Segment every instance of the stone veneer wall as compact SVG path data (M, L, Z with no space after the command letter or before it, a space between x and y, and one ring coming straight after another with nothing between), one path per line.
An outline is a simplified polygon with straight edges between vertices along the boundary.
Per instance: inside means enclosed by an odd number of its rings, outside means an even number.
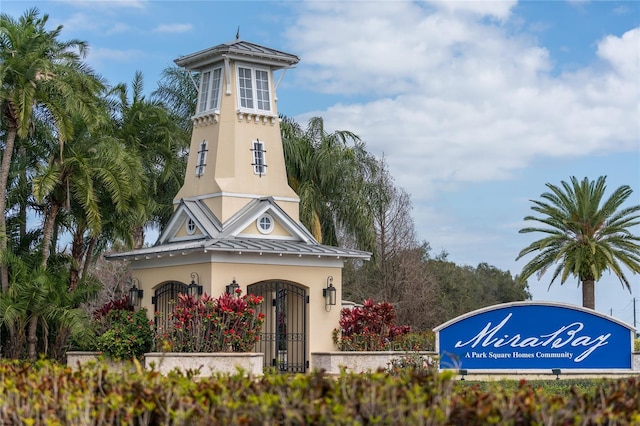
M346 368L347 372L354 372L358 373L368 371L374 371L380 368L386 369L393 358L399 358L405 355L413 353L387 351L371 352L358 352L337 351L333 352L311 353L311 365L314 370L324 370L328 374L339 374L342 367ZM640 372L640 352L632 352L632 370L629 372ZM435 359L438 353L432 352L418 352L424 358L431 361ZM597 371L590 371L589 375L598 376ZM545 376L544 372L536 371L535 374ZM491 373L496 375L505 374L499 371ZM517 372L517 374L524 374L528 372L524 370ZM617 371L616 374L626 374L623 372ZM570 374L570 372L566 371L562 374ZM486 375L490 373L482 371ZM603 370L602 373L610 373Z
M189 370L199 370L199 374L194 377L206 377L214 375L218 373L229 374L233 374L237 373L239 368L249 375L259 376L263 374L264 353L168 353L160 352L158 353L147 353L144 355L145 361L145 368L153 369L165 375L175 369L185 372Z
M336 351L332 352L311 353L311 368L315 370L323 370L328 374L339 374L342 367L346 368L347 372L359 373L369 371L374 371L380 368L385 369L389 367L392 359L397 359L406 356L421 355L426 362L434 362L435 352L409 352L387 351Z

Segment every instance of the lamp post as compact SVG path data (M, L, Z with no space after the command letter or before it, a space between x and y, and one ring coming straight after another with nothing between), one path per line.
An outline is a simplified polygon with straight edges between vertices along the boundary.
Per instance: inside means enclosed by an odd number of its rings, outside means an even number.
M323 288L323 296L325 299L325 309L327 312L331 310L331 306L336 305L336 295L337 291L333 284L333 277L328 275L327 282L327 287Z

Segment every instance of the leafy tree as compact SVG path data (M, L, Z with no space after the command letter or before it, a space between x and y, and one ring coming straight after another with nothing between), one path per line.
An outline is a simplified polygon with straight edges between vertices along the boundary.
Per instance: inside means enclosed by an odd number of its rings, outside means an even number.
M530 244L519 253L517 260L531 253L538 252L523 268L519 280L525 280L536 273L539 278L551 267L556 264L549 287L558 276L563 284L570 275L578 278L582 284L583 306L595 310L595 282L600 279L604 271L612 271L619 279L625 288L632 290L623 270L623 266L635 273L640 273L640 237L632 233L632 227L640 224L640 205L621 207L633 191L626 185L621 186L605 199L606 177L601 176L595 182L585 178L580 181L572 176L569 182L561 181L561 187L546 183L550 191L541 194L542 200L531 200L534 205L530 208L541 216L527 216L523 219L541 223L547 227L529 227L521 229L520 233L544 233L545 237Z
M359 264L356 270L354 262L349 262L343 272L344 294L347 299L360 301L370 298L393 303L401 323L410 324L419 328L423 325L424 313L424 300L434 299L434 287L431 281L427 280L425 272L423 246L417 241L414 222L411 216L412 205L409 195L401 188L395 186L383 159L371 180L377 190L371 192L369 201L375 233L375 250L371 261Z
M144 179L137 175L137 171L142 167L137 157L131 155L119 141L96 130L92 132L79 117L76 116L74 134L60 149L54 148L47 163L40 165L33 180L33 189L36 200L44 203L43 210L45 217L43 228L42 265L46 266L50 251L51 238L58 214L63 209L72 216L71 221L76 224L76 229L87 230L92 237L97 237L101 233L103 210L111 204L120 212L134 214L144 192ZM75 288L75 279L69 288Z
M67 287L68 277L68 268L63 267L41 268L35 255L18 257L8 251L4 253L6 263L10 268L11 283L7 291L0 294L0 323L9 333L9 346L4 355L14 358L23 358L36 359L39 346L42 353L48 353L50 333L55 333L55 347L63 347L67 335L75 333L81 333L88 325L89 318L83 310L77 308L80 302L85 300L97 290L95 285L83 286L82 290L70 292Z
M323 119L319 117L311 118L305 130L291 118L283 117L281 123L284 152L289 184L300 198L300 220L319 242L330 245L338 245L338 228L340 227L353 236L360 249L374 250L374 230L369 207L369 194L376 189L371 179L378 166L376 159L365 150L365 146L358 136L348 131L336 131L332 133L325 132Z
M193 124L192 118L196 110L197 95L198 91L196 81L200 81L198 74L177 66L171 66L163 69L161 79L156 90L152 92L152 96L153 100L158 101L168 110L173 120L190 136Z
M26 138L32 125L33 114L36 109L49 116L55 124L60 145L71 136L73 129L71 117L76 114L89 121L95 112L95 101L97 92L101 89L102 83L81 60L85 54L87 46L86 42L74 39L67 41L59 41L62 25L51 31L45 29L49 15L40 16L37 7L26 11L17 21L5 13L0 15L0 106L0 112L7 127L0 176L0 212L0 252L7 250L6 222L5 213L7 200L6 195L9 173L16 137ZM2 264L0 271L3 292L7 290L9 281L6 265Z
M144 222L133 229L136 247L141 247L144 242L144 223L162 227L167 223L173 212L173 198L182 185L186 168L186 152L189 146L190 134L188 130L180 126L171 112L158 100L147 100L143 95L144 84L143 75L137 71L131 84L131 92L124 83L117 85L110 94L115 127L114 134L124 145L130 154L140 159L142 175L146 183L147 202Z

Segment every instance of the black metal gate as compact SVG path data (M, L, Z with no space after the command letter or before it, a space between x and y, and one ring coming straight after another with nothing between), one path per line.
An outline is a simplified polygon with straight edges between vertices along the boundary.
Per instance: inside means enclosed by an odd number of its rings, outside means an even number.
M264 353L264 359L265 367L273 367L282 372L305 372L308 367L306 352L307 345L306 336L306 314L308 299L306 289L296 284L278 281L267 281L248 286L247 293L262 297L263 301L260 307L261 311L265 315L265 319L260 339L256 345L256 351Z
M168 282L161 285L156 289L152 298L152 302L154 306L155 318L155 324L158 330L167 330L169 315L173 310L173 306L178 297L179 294L187 293L187 284L179 282Z

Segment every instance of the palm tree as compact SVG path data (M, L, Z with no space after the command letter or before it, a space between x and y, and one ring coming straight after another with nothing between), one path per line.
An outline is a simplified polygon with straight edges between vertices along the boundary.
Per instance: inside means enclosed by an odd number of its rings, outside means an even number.
M38 8L32 8L24 13L17 21L5 13L0 16L0 113L7 126L7 130L0 174L0 244L0 252L6 251L7 244L5 210L8 178L16 136L25 138L30 131L34 110L39 109L55 123L57 135L61 144L70 137L73 128L70 111L74 111L88 121L95 113L95 96L102 87L102 82L80 61L86 53L87 43L76 39L62 42L58 39L62 25L51 31L45 29L48 19L48 15L39 16ZM3 292L7 290L9 281L6 265L0 263L0 277Z
M632 234L631 228L640 224L640 205L621 208L632 192L629 186L624 185L616 189L608 198L604 199L606 177L599 177L597 181L589 181L586 177L581 181L572 176L569 183L562 180L561 187L546 183L550 191L540 195L544 201L530 200L535 204L530 208L543 216L528 216L523 219L541 222L547 227L529 227L521 229L520 233L540 232L548 236L530 244L519 253L517 260L530 253L540 251L537 255L525 265L518 279L524 281L535 273L540 278L551 265L557 265L549 285L560 275L562 285L570 275L578 278L582 284L583 306L588 308L595 309L594 285L606 270L612 271L627 289L631 288L622 268L626 267L634 273L640 273L640 237Z
M300 220L310 231L319 242L330 245L338 245L338 230L343 229L349 235L353 236L359 247L366 250L373 250L375 245L375 231L370 210L370 195L377 189L373 179L378 167L378 161L365 150L364 144L357 135L348 131L325 132L323 118L315 117L310 120L306 129L302 129L296 122L283 116L281 124L284 152L289 184L300 198Z
M44 220L42 242L42 266L46 266L57 218L62 211L70 215L68 224L81 232L74 234L72 253L77 256L78 249L77 243L87 231L90 237L97 238L102 229L102 218L105 211L112 205L119 213L139 217L146 180L140 173L141 163L138 157L131 154L121 142L109 135L108 128L90 130L81 118L76 116L74 122L74 137L68 140L59 153L56 146L52 146L49 161L38 168L33 179L33 190L36 201L43 203ZM72 265L72 273L69 289L75 289L79 265L76 257L76 265Z
M173 212L173 199L182 184L186 167L186 152L189 146L190 136L189 131L182 127L161 102L156 100L147 100L143 95L143 75L137 71L131 85L131 94L125 84L119 84L111 91L110 96L114 124L113 133L116 138L121 141L128 151L140 159L142 165L141 173L146 180L147 206L147 224L163 227L167 223ZM141 247L144 242L144 222L134 229L136 246Z
M11 282L7 291L0 294L0 324L9 331L9 347L5 355L11 358L24 358L35 359L38 351L38 342L40 337L42 352L47 353L49 337L53 330L56 334L56 346L64 346L64 342L70 333L81 333L88 325L88 318L85 311L77 306L96 294L97 288L94 282L76 291L69 291L67 287L68 273L65 256L58 256L63 261L51 268L45 269L38 265L37 255L33 253L19 257L7 251L3 254L4 260L11 270Z
M175 66L166 67L162 72L162 77L156 90L152 92L152 98L162 103L169 112L173 120L177 122L182 129L190 136L193 124L192 118L196 111L196 105L198 90L196 81L199 81L199 75L183 68Z

